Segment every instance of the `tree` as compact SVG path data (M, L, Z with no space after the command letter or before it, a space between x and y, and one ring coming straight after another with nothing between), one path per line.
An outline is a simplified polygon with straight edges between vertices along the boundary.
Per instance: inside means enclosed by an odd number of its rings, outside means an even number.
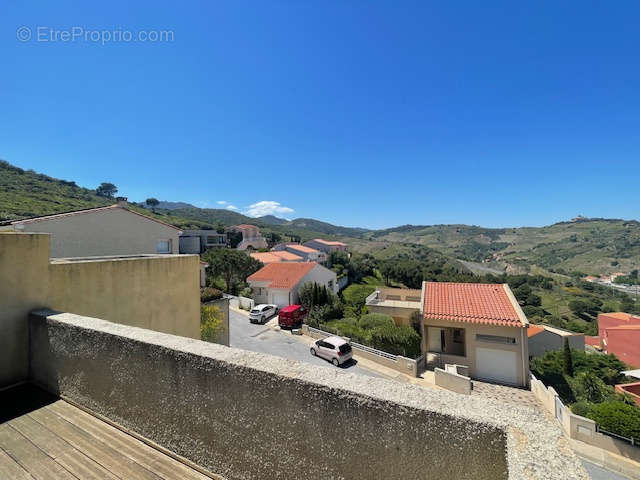
M572 377L574 375L574 371L571 351L568 340L565 336L564 341L563 355L564 365L564 373L567 375Z
M640 440L640 408L618 401L605 401L605 402L593 405L589 409L587 416L594 421L604 430L627 437L632 437L637 440Z
M146 199L145 203L152 208L152 211L155 212L155 207L160 203L157 199L152 197L153 198L150 198Z
M588 371L586 371L579 374L572 383L572 388L576 399L593 403L600 403L604 401L609 397L613 395L613 389L605 384L604 382L593 373Z
M227 233L227 237L229 245L232 249L235 249L239 243L243 241L243 236L242 232L238 231L230 231Z
M103 197L109 198L113 198L113 197L118 191L117 187L113 183L103 182L96 190L96 195Z
M262 267L262 263L248 255L246 252L223 248L220 248L207 251L203 256L204 260L209 264L208 271L212 277L222 277L226 285L225 292L235 294L239 283L244 282L247 277Z

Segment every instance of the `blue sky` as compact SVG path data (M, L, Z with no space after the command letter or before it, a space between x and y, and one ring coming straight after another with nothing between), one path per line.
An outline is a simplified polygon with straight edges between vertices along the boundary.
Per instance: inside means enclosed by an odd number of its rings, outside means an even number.
M272 212L287 218L310 217L345 225L384 227L406 224L464 223L488 226L544 225L578 215L638 219L640 176L640 5L636 2L439 2L293 1L240 2L7 2L0 8L0 159L90 187L109 180L133 201L153 197L214 208L234 206L254 214ZM122 41L124 30L136 38L139 32L171 31L172 41ZM64 33L77 35L74 41L63 40Z

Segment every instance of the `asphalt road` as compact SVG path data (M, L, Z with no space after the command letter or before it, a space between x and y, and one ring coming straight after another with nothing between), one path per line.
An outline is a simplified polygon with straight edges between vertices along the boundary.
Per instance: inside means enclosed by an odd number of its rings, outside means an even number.
M276 331L265 325L251 324L247 316L230 309L229 325L230 329L230 346L252 351L269 354L289 359L296 360L327 368L339 368L343 371L375 377L383 377L377 373L359 366L356 361L351 362L339 367L335 367L327 361L311 355L307 344L296 338L288 331Z

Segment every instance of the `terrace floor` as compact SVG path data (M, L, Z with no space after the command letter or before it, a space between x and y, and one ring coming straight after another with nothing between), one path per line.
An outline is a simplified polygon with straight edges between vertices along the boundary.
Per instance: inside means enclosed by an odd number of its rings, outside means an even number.
M24 385L0 392L0 480L76 480L80 479L125 480L209 480L213 477L207 476L74 406L30 385Z

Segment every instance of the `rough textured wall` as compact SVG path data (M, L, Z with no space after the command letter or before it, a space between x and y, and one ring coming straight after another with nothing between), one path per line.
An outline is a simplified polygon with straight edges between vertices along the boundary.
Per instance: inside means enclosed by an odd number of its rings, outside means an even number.
M93 410L229 479L428 479L499 479L510 478L544 479L587 478L556 425L537 411L379 379L370 378L274 357L68 314L53 315L41 311L31 318L31 377L39 384Z
M157 257L59 263L50 263L49 268L49 291L46 306L57 310L106 319L115 322L198 339L200 338L199 257L182 255Z
M34 309L46 306L45 300L47 289L47 273L49 254L49 235L14 233L0 233L0 388L26 379L28 370L28 314Z
M51 234L51 257L73 257L140 254L157 254L157 240L172 240L172 253L179 254L179 234L178 230L146 218L121 208L111 208L87 213L65 216L24 224L24 232L39 232Z

